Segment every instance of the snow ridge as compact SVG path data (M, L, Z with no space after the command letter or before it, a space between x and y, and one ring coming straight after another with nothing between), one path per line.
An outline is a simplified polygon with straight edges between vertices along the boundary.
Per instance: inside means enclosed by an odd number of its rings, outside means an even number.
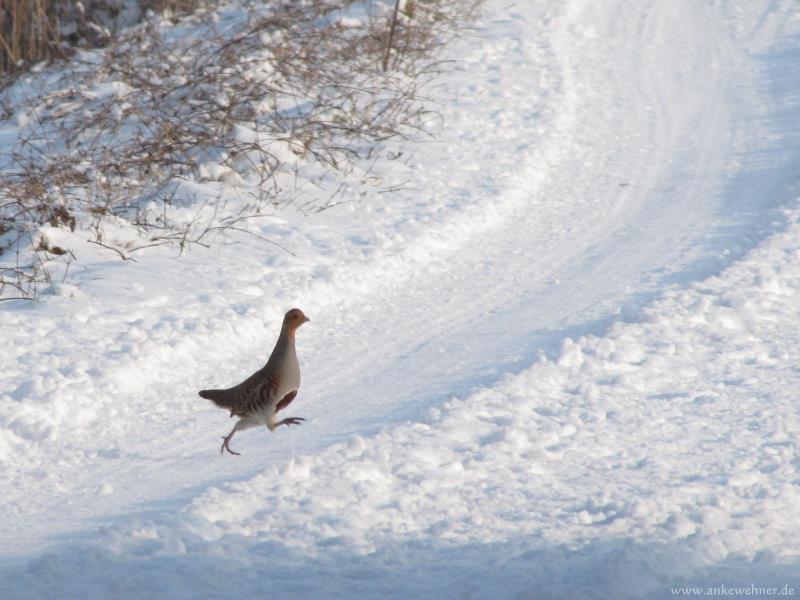
M133 519L123 525L102 528L92 547L39 558L23 571L9 571L3 581L24 579L24 589L47 595L53 581L66 581L68 594L100 598L112 580L116 595L155 594L165 585L182 591L174 597L212 596L225 590L210 583L215 573L236 574L237 590L257 592L260 579L252 573L269 573L269 589L282 597L300 597L324 587L327 597L406 596L411 590L433 597L458 589L473 597L531 595L557 598L583 591L597 598L670 597L670 586L717 578L731 583L800 585L793 542L800 516L796 453L800 416L796 408L800 331L795 312L800 298L800 209L785 210L786 227L720 275L666 295L645 309L642 322L616 324L604 335L565 339L560 355L490 387L432 409L424 421L397 425L368 438L357 436L314 455L298 455L247 480L206 490L173 516ZM75 568L90 575L79 580L68 576ZM313 581L313 589L297 580Z

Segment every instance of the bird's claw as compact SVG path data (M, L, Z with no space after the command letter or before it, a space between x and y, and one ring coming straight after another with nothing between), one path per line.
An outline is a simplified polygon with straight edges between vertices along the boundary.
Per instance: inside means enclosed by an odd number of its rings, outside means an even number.
M221 447L220 453L222 454L227 450L230 454L235 455L241 455L241 454L231 449L230 448L228 444L229 442L229 437L225 436L223 436L223 443Z
M289 425L298 425L307 419L300 417L290 417L292 418L287 418L283 420L284 424Z

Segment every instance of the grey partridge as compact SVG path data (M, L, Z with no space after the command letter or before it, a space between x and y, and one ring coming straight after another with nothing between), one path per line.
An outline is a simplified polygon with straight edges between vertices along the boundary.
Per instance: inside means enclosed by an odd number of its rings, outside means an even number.
M266 364L259 370L238 385L227 389L199 391L199 395L230 411L232 416L240 417L229 434L225 437L220 451L238 455L229 445L232 438L236 432L264 424L271 431L282 425L298 425L306 419L298 417L291 417L276 421L277 413L288 406L296 396L300 385L300 369L295 347L295 333L300 326L309 320L300 309L294 308L286 312L278 340Z

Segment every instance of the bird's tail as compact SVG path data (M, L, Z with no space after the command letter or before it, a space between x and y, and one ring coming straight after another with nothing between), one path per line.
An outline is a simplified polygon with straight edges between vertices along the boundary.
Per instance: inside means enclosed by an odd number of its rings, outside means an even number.
M230 409L231 405L228 390L199 390L199 395L203 398L210 400L220 407Z

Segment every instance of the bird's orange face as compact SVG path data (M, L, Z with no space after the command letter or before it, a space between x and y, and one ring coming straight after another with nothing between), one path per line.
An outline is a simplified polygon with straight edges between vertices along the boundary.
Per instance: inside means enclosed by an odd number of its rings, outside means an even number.
M297 308L293 308L287 312L284 319L284 323L292 329L296 329L304 323L310 320L303 312L303 311Z

